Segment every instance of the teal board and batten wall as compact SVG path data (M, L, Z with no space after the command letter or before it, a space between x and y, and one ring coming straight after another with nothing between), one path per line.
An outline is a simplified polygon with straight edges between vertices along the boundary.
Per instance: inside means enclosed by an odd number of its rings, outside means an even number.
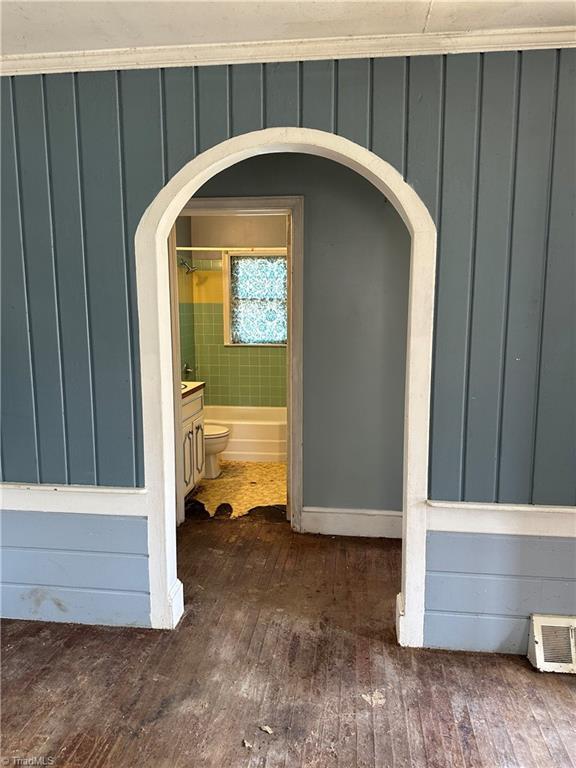
M430 460L430 495L432 499L572 505L576 500L576 332L574 211L576 54L575 50L208 67L2 78L2 156L1 479L12 482L140 487L144 483L133 233L144 211L167 180L199 152L233 135L269 126L300 125L338 133L374 151L395 166L423 198L439 228ZM18 513L19 546L28 546L28 513ZM56 531L74 525L78 514L57 520L43 512ZM37 618L57 616L53 609ZM503 569L510 557L502 550Z
M436 499L573 505L576 499L576 401L574 218L575 50L208 67L2 78L2 477L4 481L139 486L144 483L133 235L143 212L165 182L196 154L230 136L268 126L299 125L335 132L366 146L395 166L421 195L439 229L432 407L430 496Z
M139 517L2 510L0 514L0 537L2 544L0 564L0 600L3 617L111 625L150 626L150 607L147 526L147 520Z
M551 537L435 532L430 531L427 540L425 626L424 641L426 646L462 650L490 651L508 653L527 653L529 617L532 613L576 615L576 540Z

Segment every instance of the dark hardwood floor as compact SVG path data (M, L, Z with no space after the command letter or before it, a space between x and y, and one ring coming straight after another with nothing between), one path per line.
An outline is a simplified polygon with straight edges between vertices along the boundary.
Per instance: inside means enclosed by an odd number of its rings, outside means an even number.
M396 541L294 535L286 523L268 520L261 514L235 520L187 520L179 530L180 575L185 585L186 613L176 631L100 628L64 624L4 621L2 641L3 757L52 757L56 766L188 768L280 767L421 767L544 768L573 766L576 755L576 680L572 677L534 672L525 658L403 649L396 645L393 626L395 596L399 587L400 544Z

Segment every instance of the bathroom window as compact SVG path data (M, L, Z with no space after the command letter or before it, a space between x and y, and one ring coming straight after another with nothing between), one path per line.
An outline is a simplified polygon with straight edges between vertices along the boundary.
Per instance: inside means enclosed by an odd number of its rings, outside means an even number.
M228 300L224 302L224 321L225 343L231 345L266 345L281 346L286 345L288 329L287 312L287 260L285 255L265 254L258 255L230 252L224 255L223 265L227 289L226 293Z

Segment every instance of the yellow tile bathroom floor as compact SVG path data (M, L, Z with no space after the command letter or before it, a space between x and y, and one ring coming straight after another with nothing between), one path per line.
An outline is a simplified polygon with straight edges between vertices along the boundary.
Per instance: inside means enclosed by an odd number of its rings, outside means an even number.
M257 507L283 505L287 503L286 478L286 463L244 462L222 460L221 464L222 474L214 480L204 479L198 484L193 496L194 500L201 502L210 515L214 515L221 504L229 504L232 508L231 518L240 517Z

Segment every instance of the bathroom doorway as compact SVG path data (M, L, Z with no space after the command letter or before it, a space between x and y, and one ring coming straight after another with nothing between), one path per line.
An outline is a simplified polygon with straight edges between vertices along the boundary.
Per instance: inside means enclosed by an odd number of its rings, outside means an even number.
M298 491L287 492L298 483L300 460L296 448L302 442L288 439L301 421L301 397L290 373L302 323L292 302L297 285L293 263L301 261L302 198L226 198L189 200L178 217L169 237L173 361L174 365L176 481L176 525L190 517L238 518L267 506L296 526L298 516L293 514ZM288 421L297 418L292 429Z

